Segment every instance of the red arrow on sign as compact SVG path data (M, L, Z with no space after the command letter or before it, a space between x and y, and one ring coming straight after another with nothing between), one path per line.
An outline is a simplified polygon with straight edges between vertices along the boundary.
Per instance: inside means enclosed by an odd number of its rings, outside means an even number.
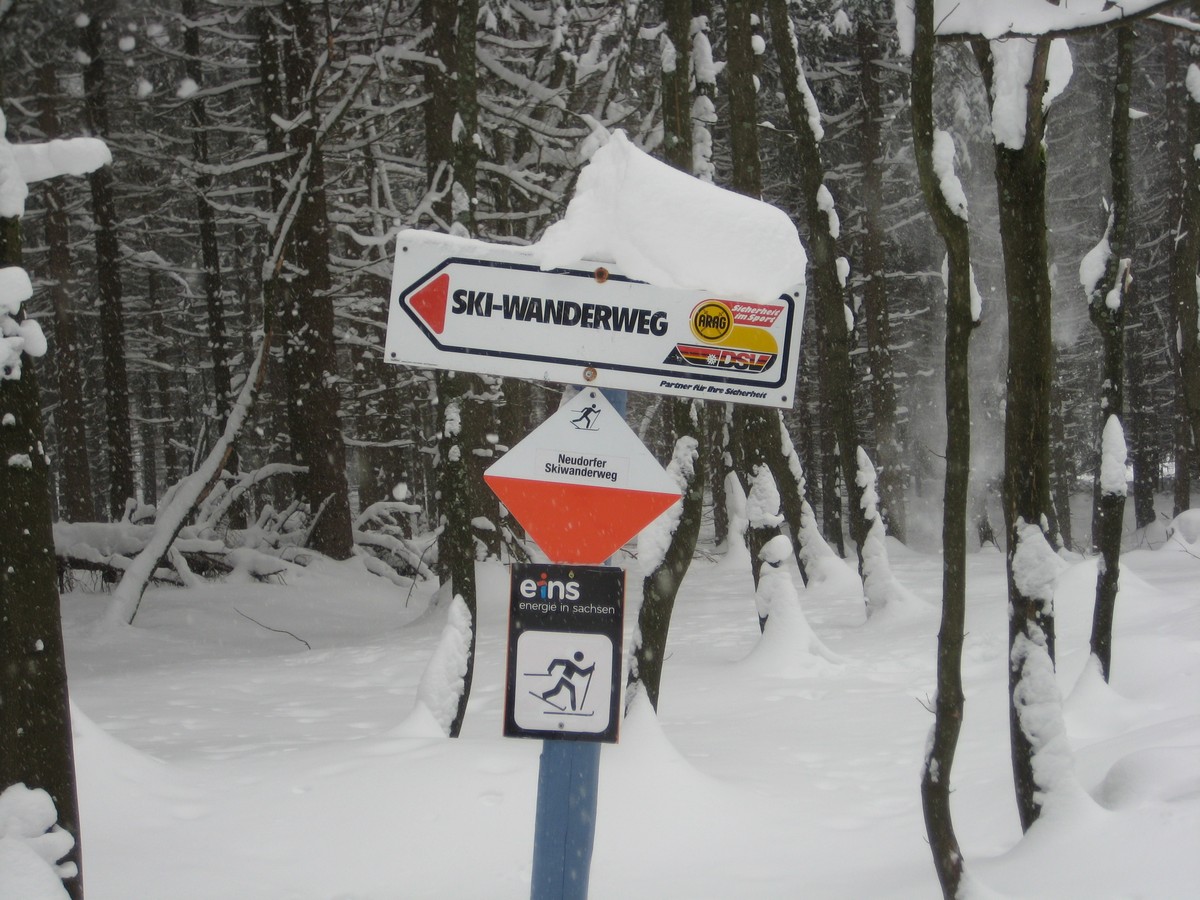
M415 292L408 301L413 310L421 317L434 333L439 334L443 332L445 324L449 283L449 274L443 273Z
M681 497L676 481L667 474L599 391L586 388L487 470L484 477L490 488L554 563L601 564Z

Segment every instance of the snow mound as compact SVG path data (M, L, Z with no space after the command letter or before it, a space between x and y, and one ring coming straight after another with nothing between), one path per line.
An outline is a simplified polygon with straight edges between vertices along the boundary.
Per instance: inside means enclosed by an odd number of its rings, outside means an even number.
M461 596L456 594L450 606L447 621L438 644L422 676L418 687L416 717L420 721L420 708L424 707L436 722L443 735L448 735L464 689L468 662L470 657L473 625L471 614Z
M404 721L390 732L390 737L405 738L433 739L446 737L446 730L423 700L419 699L415 702L413 709Z
M1064 702L1064 718L1068 732L1074 741L1100 739L1110 737L1126 731L1136 722L1138 714L1137 705L1119 694L1103 679L1097 658L1092 656L1085 665L1072 690Z
M742 663L743 671L757 675L791 678L809 677L830 671L842 659L823 643L813 630L804 614L791 573L784 565L767 563L761 570L756 600L761 616L767 614L763 636ZM790 541L781 535L763 547L770 557L782 552L790 557Z
M1172 520L1167 530L1168 543L1164 546L1177 550L1181 549L1186 552L1200 553L1200 509L1191 509L1181 513Z
M601 756L605 769L604 778L611 771L615 774L619 771L623 777L632 778L636 772L643 777L652 773L660 776L665 771L699 784L710 780L693 767L674 746L664 732L654 709L643 691L637 691L631 699L621 724L619 751Z
M1124 757L1114 764L1095 793L1095 799L1104 807L1114 810L1153 803L1166 803L1200 794L1200 754L1195 746L1178 747L1164 746L1141 749Z

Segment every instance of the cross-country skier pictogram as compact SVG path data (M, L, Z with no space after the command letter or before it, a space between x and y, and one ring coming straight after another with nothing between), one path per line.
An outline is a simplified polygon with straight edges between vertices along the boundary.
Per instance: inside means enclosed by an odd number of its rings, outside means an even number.
M595 430L595 424L592 418L602 412L599 406L595 404L591 404L582 410L578 410L579 414L576 418L571 420L571 424L580 430ZM583 421L582 425L578 424Z
M595 662L585 668L580 665L585 659L583 651L576 651L571 659L555 658L547 665L546 676L558 675L558 681L552 687L540 693L529 692L560 712L579 712L585 702L595 668ZM564 691L568 695L569 707L554 701L560 700ZM582 695L578 692L582 686Z

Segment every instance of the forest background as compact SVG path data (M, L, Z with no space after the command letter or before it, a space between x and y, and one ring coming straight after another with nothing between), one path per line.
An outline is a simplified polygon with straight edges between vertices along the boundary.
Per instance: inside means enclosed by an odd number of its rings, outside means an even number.
M336 353L319 386L285 359L285 340L273 346L253 425L238 441L236 473L304 459L321 404L333 408L339 427L346 508L365 509L403 483L428 520L436 521L434 376L386 366L381 355L391 268L391 235L404 226L461 231L494 242L531 243L562 214L590 136L598 128L622 128L645 151L662 153L664 25L656 5L481 3L471 72L439 85L448 57L461 4L267 4L230 2L147 4L15 4L3 18L5 102L13 141L95 134L109 143L115 163L87 179L51 181L32 190L22 228L24 262L36 285L29 313L44 322L51 346L40 376L58 519L89 522L139 515L127 502L153 507L211 446L253 357L254 336L280 316L282 293L317 295L298 311L310 350ZM839 253L846 258L855 435L880 469L882 506L891 534L929 547L937 533L906 513L910 499L940 495L945 426L942 407L943 253L919 194L907 105L907 60L896 51L891 2L792 4L806 73L824 122L824 179L837 202ZM1129 408L1126 426L1140 526L1148 521L1152 491L1173 489L1182 510L1195 465L1179 381L1170 277L1188 149L1183 78L1195 51L1189 31L1149 21L1139 29L1131 100L1132 272L1139 289L1126 323ZM1109 112L1116 51L1111 33L1072 38L1074 74L1047 133L1047 217L1054 295L1053 483L1057 510L1098 472L1100 334L1090 326L1078 265L1104 232L1108 199ZM964 42L937 54L937 119L955 134L960 177L971 200L972 262L985 310L972 349L972 495L979 528L999 479L1006 327L988 108L977 64ZM807 245L795 134L766 20L754 18L763 199L793 214ZM723 84L725 11L700 7L695 23L694 105L695 171L720 183L732 183L729 117ZM831 535L838 511L832 410L822 410L814 324L808 321L799 401L785 415L807 467L809 498ZM510 446L558 398L559 386L506 383L488 405L491 442ZM671 439L661 400L635 396L630 417L661 458L669 458ZM245 497L250 520L269 502L284 510L297 492L286 474ZM282 220L306 214L295 249L277 246ZM450 180L455 153L474 154L474 178ZM1072 535L1064 515L1062 543L1087 548L1091 535ZM289 412L288 397L306 389L303 413ZM469 105L460 82L475 82Z
M479 471L558 404L561 386L397 369L382 362L393 236L404 227L430 228L514 245L534 242L562 214L585 156L603 131L622 128L636 145L704 178L758 196L793 215L814 264L798 401L783 419L807 471L806 494L826 540L844 556L867 542L858 447L878 466L878 510L890 534L920 549L936 548L948 441L942 359L947 327L942 243L921 191L922 148L913 146L909 62L896 43L892 4L858 0L762 4L589 3L431 0L366 4L179 0L179 5L49 1L0 5L4 106L14 144L89 133L108 143L114 162L83 179L57 179L32 188L19 231L6 229L6 258L18 252L35 288L25 312L44 324L51 348L38 372L61 568L117 580L147 543L135 526L159 520L190 475L215 465L186 511L197 542L177 544L169 561L180 579L232 570L243 547L292 556L306 548L340 559L361 551L379 574L400 584L438 572L462 589L475 556L495 555L516 529L479 487ZM1031 455L1046 462L1044 532L1060 548L1089 551L1100 535L1072 533L1069 496L1100 490L1101 440L1113 359L1079 266L1120 216L1123 359L1118 360L1137 526L1152 521L1154 493L1170 490L1176 514L1187 508L1197 465L1187 386L1196 378L1195 105L1187 74L1200 49L1186 16L1143 20L1121 58L1113 29L1071 35L1072 78L1045 133L1045 228L1052 321L1048 417ZM998 142L990 121L992 63L968 40L945 41L934 59L933 117L950 131L965 195L970 198L971 265L982 303L970 356L970 535L1009 544L1015 525L1000 513L1005 407L1013 402L1005 261L998 242L1007 208L997 201ZM710 474L767 452L754 424L714 407L697 419ZM659 458L670 459L681 429L677 403L633 396L629 419ZM709 475L710 507L724 538L724 479ZM1114 139L1113 94L1124 94L1129 132ZM1117 203L1116 156L1127 160L1126 204ZM418 539L443 528L442 553ZM144 582L121 608L132 621Z

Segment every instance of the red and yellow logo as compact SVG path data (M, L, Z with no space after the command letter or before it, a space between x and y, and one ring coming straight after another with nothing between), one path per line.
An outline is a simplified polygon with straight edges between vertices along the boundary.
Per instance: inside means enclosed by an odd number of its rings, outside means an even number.
M689 319L690 329L699 344L677 344L665 362L692 366L731 369L756 373L767 369L778 355L778 344L770 330L784 309L779 306L712 299L707 299L695 306Z
M730 333L734 324L732 311L723 301L711 299L698 304L691 314L690 321L692 333L699 339L709 343L719 343Z

